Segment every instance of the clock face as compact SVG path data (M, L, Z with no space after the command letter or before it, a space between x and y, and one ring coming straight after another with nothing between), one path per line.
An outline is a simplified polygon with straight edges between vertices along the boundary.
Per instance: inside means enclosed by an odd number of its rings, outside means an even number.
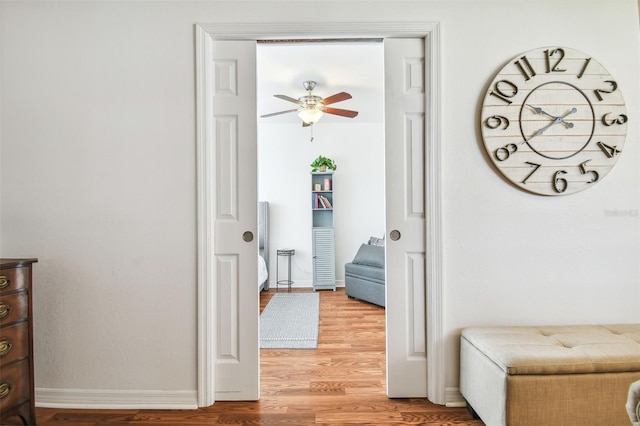
M600 181L614 165L622 151L625 139L628 119L622 94L616 81L599 62L584 53L565 47L546 47L532 50L517 56L501 69L490 85L484 98L480 124L485 147L490 158L499 171L517 187L536 194L549 195L571 194L591 187Z

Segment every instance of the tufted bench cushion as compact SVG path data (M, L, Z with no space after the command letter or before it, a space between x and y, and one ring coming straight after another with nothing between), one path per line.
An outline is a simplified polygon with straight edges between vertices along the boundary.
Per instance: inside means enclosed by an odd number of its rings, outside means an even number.
M622 425L630 423L625 408L629 385L640 378L640 324L614 325L543 326L537 327L484 327L463 329L461 341L461 392L467 401L488 426L501 425Z

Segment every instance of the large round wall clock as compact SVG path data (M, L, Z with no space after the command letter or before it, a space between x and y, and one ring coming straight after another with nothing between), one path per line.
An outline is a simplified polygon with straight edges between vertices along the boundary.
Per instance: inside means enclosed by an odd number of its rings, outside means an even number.
M516 186L532 193L544 195L571 194L591 187L600 182L615 164L622 151L625 139L628 119L623 97L617 82L597 60L576 50L565 47L545 47L525 52L512 59L500 70L490 84L483 101L480 123L485 147L492 162L501 173Z

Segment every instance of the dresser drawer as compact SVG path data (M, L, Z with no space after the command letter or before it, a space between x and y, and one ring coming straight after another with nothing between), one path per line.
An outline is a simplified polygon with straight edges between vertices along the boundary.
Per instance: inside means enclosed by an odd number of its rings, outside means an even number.
M29 267L15 267L13 268L8 268L0 270L0 294L26 288L29 283Z
M0 326L28 318L28 294L23 290L22 292L0 296Z
M4 366L19 359L29 357L29 337L28 322L23 322L0 329L0 376L2 376Z
M15 406L25 401L29 400L30 392L30 373L29 360L27 359L3 368L0 374L0 412L4 412L10 408Z

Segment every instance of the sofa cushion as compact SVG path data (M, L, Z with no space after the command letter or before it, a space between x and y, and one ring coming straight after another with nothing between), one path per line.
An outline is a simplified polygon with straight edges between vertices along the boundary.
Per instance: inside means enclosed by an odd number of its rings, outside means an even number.
M383 268L379 268L366 265L357 264L353 263L346 263L345 266L345 277L358 277L366 280L367 279L373 282L384 285L385 281L385 271Z
M384 250L385 250L384 246L379 246L364 244L362 244L355 256L352 263L357 264L371 266L379 268L384 268Z
M358 276L352 276L347 274L345 277L345 291L347 296L384 307L385 305L385 287L384 282L378 282L377 280L373 280L369 278L362 278ZM367 267L371 269L380 269L378 268Z

